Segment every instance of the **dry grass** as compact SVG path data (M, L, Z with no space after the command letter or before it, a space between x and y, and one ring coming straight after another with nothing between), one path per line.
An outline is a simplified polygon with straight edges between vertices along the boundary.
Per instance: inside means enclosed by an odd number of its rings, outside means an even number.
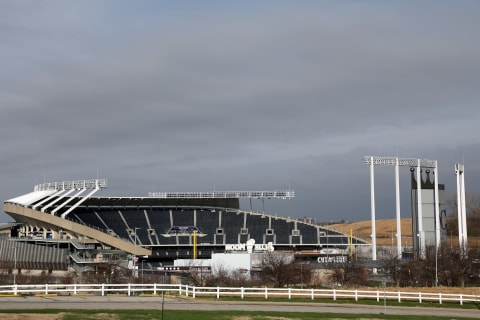
M352 229L353 235L366 241L370 242L372 233L371 228L371 221L362 221L358 222L355 222L340 224L329 225L328 228L348 234ZM392 244L392 238L394 243L396 243L396 219L388 219L384 220L377 220L376 223L377 245L387 245ZM412 224L411 219L401 219L402 245L412 246Z
M354 236L371 243L371 220L364 221L329 225L328 228L347 234L352 230ZM389 245L396 244L396 219L386 219L384 220L377 220L376 223L377 245ZM402 246L412 246L412 222L410 218L401 219ZM445 242L458 247L458 235L454 234L453 236L447 235ZM480 246L480 238L469 236L468 239L469 246Z

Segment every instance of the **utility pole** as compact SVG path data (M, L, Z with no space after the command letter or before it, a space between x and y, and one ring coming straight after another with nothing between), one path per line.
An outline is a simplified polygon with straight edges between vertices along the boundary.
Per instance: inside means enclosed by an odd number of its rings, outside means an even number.
M14 260L13 277L13 284L16 285L16 274L17 270L16 272L17 266L17 248L15 243L14 248Z

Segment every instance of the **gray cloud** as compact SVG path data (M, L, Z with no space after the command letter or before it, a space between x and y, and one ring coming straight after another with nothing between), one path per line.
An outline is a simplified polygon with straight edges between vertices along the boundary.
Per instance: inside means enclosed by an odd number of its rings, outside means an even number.
M4 200L28 192L34 183L48 181L99 176L109 178L109 193L143 195L152 190L185 191L220 189L275 189L292 187L298 192L290 213L283 204L281 213L323 219L341 218L361 220L369 217L369 175L360 160L363 154L437 159L449 193L454 193L453 163L466 159L468 192L477 193L479 176L477 131L480 75L478 3L466 1L454 4L436 2L389 4L375 2L334 4L305 1L300 5L287 2L236 4L179 5L146 1L136 5L121 1L84 2L45 1L0 4L0 60L3 68L0 77L0 129L2 149L0 190ZM380 216L390 216L394 212L393 191L379 204ZM378 168L378 184L388 190L393 172ZM404 183L405 200L408 204L408 183ZM36 11L28 10L35 3Z

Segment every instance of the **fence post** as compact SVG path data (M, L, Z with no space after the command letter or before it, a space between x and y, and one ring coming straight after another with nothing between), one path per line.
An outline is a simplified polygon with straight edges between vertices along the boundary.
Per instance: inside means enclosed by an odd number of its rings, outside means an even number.
M333 289L333 300L336 301L336 289Z
M355 301L358 301L358 292L356 288L355 291Z
M422 294L423 293L419 292L419 303L422 303Z
M439 304L442 304L442 293L439 293Z
M244 287L241 287L241 298L243 301L244 297Z
M290 301L291 297L291 288L288 288L288 298Z
M104 296L105 294L104 289L104 285L102 282L101 289L101 296Z
M463 305L463 297L461 292L460 295L460 305Z
M189 286L187 284L185 287L185 294L187 298L189 295L189 289L188 291Z
M220 295L220 289L219 288L221 287L217 286L217 299L219 299Z
M182 286L183 285L179 284L179 294L181 297L182 293Z
M401 300L401 294L399 290L398 292L398 301L400 304Z
M131 285L132 284L128 283L128 296L132 295L131 294Z
M157 293L157 285L155 282L153 285L154 289L153 287L153 295L156 295Z
M75 282L74 287L74 295L78 294L77 293L77 285Z
M192 288L192 298L194 298L195 300L196 296L196 288L194 285Z
M45 295L48 295L48 282L45 286Z
M13 287L13 294L16 296L18 293L18 287L17 286L19 285L15 284Z
M377 301L378 303L380 298L379 294L379 290L376 291L377 295Z
M269 288L265 287L265 299L268 299L268 289Z
M311 292L311 300L314 300L314 290L312 287Z

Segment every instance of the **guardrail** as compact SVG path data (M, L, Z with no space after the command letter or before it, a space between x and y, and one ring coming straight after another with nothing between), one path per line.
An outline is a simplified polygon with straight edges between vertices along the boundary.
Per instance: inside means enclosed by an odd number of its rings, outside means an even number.
M188 296L193 298L200 297L214 297L218 299L222 297L239 297L243 299L250 297L269 299L270 298L300 298L313 300L318 299L330 299L334 301L341 299L352 299L356 301L362 300L391 301L403 302L408 301L421 303L430 302L441 304L445 302L458 303L462 305L467 302L480 303L480 295L456 294L421 292L411 292L376 290L354 290L332 289L311 289L252 287L199 287L177 284L139 284L130 283L126 284L53 284L31 285L8 285L0 286L0 295L78 295L87 294L104 296L109 295L122 294L130 296L144 294L159 295L165 293Z

